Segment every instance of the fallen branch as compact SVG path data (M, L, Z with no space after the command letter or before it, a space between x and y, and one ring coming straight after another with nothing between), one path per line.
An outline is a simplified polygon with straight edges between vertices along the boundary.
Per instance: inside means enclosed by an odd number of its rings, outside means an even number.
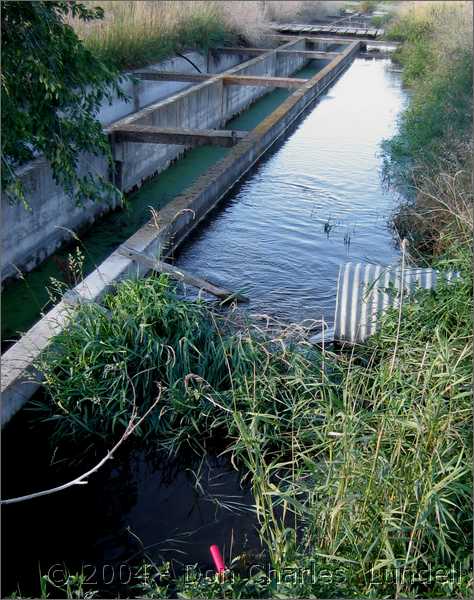
M161 387L155 401L151 406L138 421L134 422L136 417L136 407L134 407L131 418L124 433L115 445L99 463L85 473L74 479L66 483L56 487L19 497L2 500L0 500L0 505L4 505L16 503L33 499L43 496L48 495L67 489L76 485L84 485L88 483L87 478L100 469L107 461L112 459L114 454L121 445L148 416L159 402L161 395Z
M186 271L182 270L162 261L147 256L143 253L125 247L119 252L128 258L130 258L152 270L165 273L174 279L188 284L199 289L203 289L215 296L223 299L227 302L233 300L244 302L250 301L247 297L227 289L219 287L199 277L193 275Z

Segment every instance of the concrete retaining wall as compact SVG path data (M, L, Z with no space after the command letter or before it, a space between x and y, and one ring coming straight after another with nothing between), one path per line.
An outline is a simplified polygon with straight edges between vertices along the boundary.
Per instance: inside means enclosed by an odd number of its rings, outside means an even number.
M38 158L19 169L19 174L23 182L29 210L22 204L12 205L2 196L2 261L1 280L17 275L17 270L30 271L56 250L63 242L71 237L69 230L76 230L94 222L97 218L115 207L115 199L98 202L87 202L82 206L77 206L75 202L66 196L60 186L56 185L47 161L43 158ZM161 101L172 95L192 87L190 83L141 81L134 83L129 80L122 84L122 89L131 99L129 103L117 99L111 105L104 103L98 113L98 119L106 126L153 103ZM167 147L149 144L131 149L124 191L128 191L144 179L166 168L171 160L177 157L183 150L182 146ZM185 54L204 72L220 73L239 63L239 56L223 54L206 57L195 52ZM85 175L89 170L108 179L108 167L104 158L85 154L78 170ZM194 67L181 57L176 57L150 67L158 70L196 73ZM188 126L183 118L183 127Z
M17 274L18 270L30 271L50 255L65 241L71 238L70 230L75 231L91 224L100 216L116 207L116 199L106 199L101 202L88 202L78 207L55 182L46 159L40 158L24 166L20 171L29 210L21 204L12 205L2 197L2 281ZM97 116L104 125L131 122L167 127L195 128L200 129L221 127L231 118L243 110L260 96L273 90L267 87L241 86L223 86L221 79L216 78L197 85L179 82L141 81L135 84L129 81L123 83L122 90L134 99L131 104L117 99L111 106L104 104ZM115 181L125 193L167 168L171 161L179 157L185 150L185 146L129 143L122 143L114 147L114 157L118 163L119 178ZM206 57L194 52L186 54L203 71L216 74L227 71L231 74L273 76L287 76L302 67L308 60L298 55L278 55L273 51L240 64L247 56L211 53ZM108 179L109 174L106 162L102 157L84 155L78 171L85 174L89 171ZM195 72L194 68L180 56L150 67L166 71ZM302 39L287 43L281 48L292 49L304 49L306 42Z
M242 176L253 166L258 159L290 126L302 113L334 80L351 63L359 48L357 41L314 77L299 88L245 138L183 194L176 198L159 212L160 222L159 230L151 220L114 252L94 271L72 291L68 299L64 299L57 305L11 348L2 356L2 390L1 421L2 425L30 398L39 384L35 381L32 364L56 333L66 327L71 317L71 297L80 302L89 301L98 301L115 282L127 277L145 275L148 270L126 255L128 249L154 257L161 255L169 255L216 205Z

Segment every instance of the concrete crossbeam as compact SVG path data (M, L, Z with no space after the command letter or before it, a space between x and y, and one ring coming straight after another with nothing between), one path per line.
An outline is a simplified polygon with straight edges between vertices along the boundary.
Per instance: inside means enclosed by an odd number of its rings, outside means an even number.
M175 72L146 70L146 71L133 72L133 76L143 80L156 81L194 82L199 82L206 81L216 76L215 74L197 73L179 73Z
M173 144L191 146L211 145L216 146L232 147L248 134L244 131L201 129L169 128L163 128L151 126L128 124L109 129L109 133L116 142L155 143L156 144Z
M241 85L262 86L266 86L282 88L296 88L300 86L308 80L306 79L279 77L244 76L224 76L223 79L225 85Z
M194 82L198 83L217 77L223 79L225 85L241 85L262 86L288 88L293 88L298 87L307 80L287 77L248 76L236 75L230 76L210 74L184 74L172 72L148 71L143 71L133 74L142 80L161 81L177 81Z
M320 51L300 50L288 50L272 49L278 54L298 55L306 57L310 59L331 59L339 55L341 53ZM240 54L259 55L271 51L271 49L237 47L236 47L222 47L214 49L221 53Z

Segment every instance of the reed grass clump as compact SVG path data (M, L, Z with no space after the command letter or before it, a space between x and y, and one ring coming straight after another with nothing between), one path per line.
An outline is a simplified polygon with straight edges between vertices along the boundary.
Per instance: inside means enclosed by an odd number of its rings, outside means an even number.
M388 143L392 172L409 180L417 171L430 169L430 174L440 172L443 161L450 160L466 161L468 153L462 151L464 145L469 146L472 132L472 4L465 2L428 2L424 3L410 2L403 5L388 31L388 38L404 42L395 56L403 68L403 78L412 90L410 106L402 116L399 133Z
M122 69L138 67L167 58L176 52L197 49L207 51L210 47L235 41L238 35L243 32L238 29L235 23L225 18L224 12L217 2L174 2L170 1L156 2L146 0L137 2L122 2L104 1L99 4L104 10L104 20L97 22L84 24L73 20L72 25L88 49L104 61ZM258 22L249 29L249 40L254 38L260 30Z
M473 202L471 178L472 164L472 71L472 4L465 2L404 3L389 28L388 37L403 42L396 56L403 68L403 76L411 91L410 105L402 114L398 134L385 143L386 157L385 172L392 184L402 186L409 201L402 204L395 217L395 224L400 234L410 240L413 251L418 250L417 260L430 262L432 256L445 252L452 237L467 244L472 236L472 215Z

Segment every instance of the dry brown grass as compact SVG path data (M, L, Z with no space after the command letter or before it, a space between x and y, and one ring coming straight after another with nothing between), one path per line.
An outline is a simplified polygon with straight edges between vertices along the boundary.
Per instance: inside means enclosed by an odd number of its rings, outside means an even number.
M72 25L88 47L102 58L111 61L121 68L139 66L162 59L176 52L195 48L205 50L215 45L238 40L253 45L260 43L265 27L263 15L256 2L178 1L161 1L143 0L138 2L101 0L88 3L101 6L104 11L104 20L85 23L73 20Z
M288 1L273 0L265 2L265 18L271 21L282 22L289 22L293 21L304 22L311 22L330 15L337 15L346 3L337 1L300 0Z
M313 21L330 13L335 14L343 6L344 2L306 1L289 1L195 0L191 1L147 0L134 1L86 0L88 4L102 7L105 14L104 20L85 23L74 20L70 22L80 37L84 40L87 46L100 56L113 62L121 68L139 66L162 59L176 52L191 48L205 49L226 42L240 42L254 46L265 45L265 34L269 32L269 21Z
M395 5L395 17L399 19L408 19L414 23L420 23L429 24L432 30L432 37L435 42L435 47L443 60L449 60L453 55L457 55L461 48L473 49L473 3L468 1L449 0L451 1L417 1L401 2Z

